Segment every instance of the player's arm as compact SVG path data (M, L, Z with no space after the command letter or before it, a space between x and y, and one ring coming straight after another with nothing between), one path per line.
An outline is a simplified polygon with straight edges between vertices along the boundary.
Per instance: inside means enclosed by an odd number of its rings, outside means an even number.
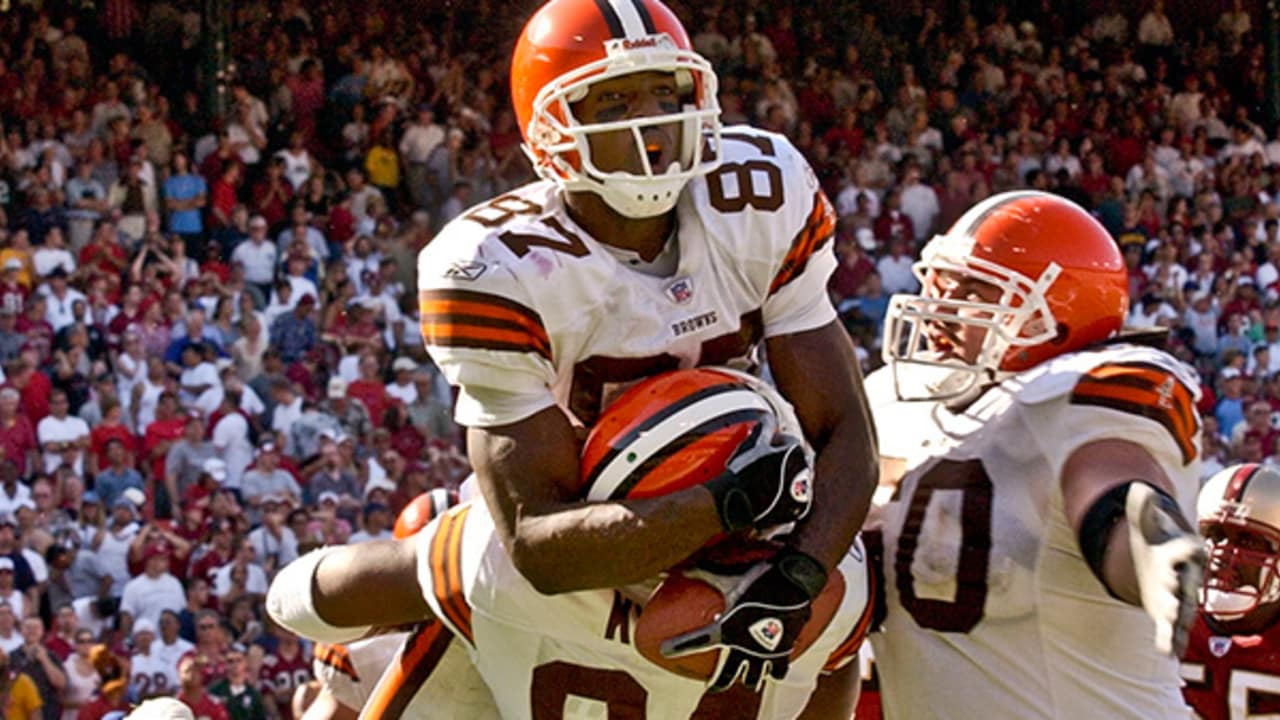
M332 546L311 552L286 566L272 582L267 597L267 610L276 622L303 637L324 642L349 642L367 634L371 627L387 627L415 623L434 617L418 582L417 540L410 539L370 541L356 546Z
M836 567L850 547L866 516L880 475L875 429L863 387L861 373L851 340L837 320L816 329L767 339L767 356L777 387L792 404L815 453L812 512L799 523L790 544L817 559L829 571Z
M1066 517L1078 534L1082 554L1097 577L1114 597L1145 609L1157 622L1157 648L1180 655L1195 617L1197 596L1204 559L1202 544L1174 498L1174 485L1162 466L1143 445L1128 440L1109 438L1089 442L1071 452L1063 467L1060 478Z
M468 449L481 488L500 537L516 568L539 591L550 594L586 589L623 586L652 577L689 556L723 528L711 493L698 486L663 497L587 504L579 500L579 450L575 430L561 409L551 406L521 421L496 427L469 429Z

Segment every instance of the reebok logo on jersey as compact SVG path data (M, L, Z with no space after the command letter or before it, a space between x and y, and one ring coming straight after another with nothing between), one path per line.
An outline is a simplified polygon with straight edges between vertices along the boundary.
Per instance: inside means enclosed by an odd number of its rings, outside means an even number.
M802 503L810 501L811 485L811 472L806 470L798 474L792 481L789 490L792 499L796 502Z
M749 633L757 643L768 651L774 651L778 646L782 638L783 628L781 621L773 617L766 617L749 626Z
M487 267L484 263L473 261L464 262L460 261L456 261L444 272L444 277L448 279L457 279L471 281L478 279L485 271Z

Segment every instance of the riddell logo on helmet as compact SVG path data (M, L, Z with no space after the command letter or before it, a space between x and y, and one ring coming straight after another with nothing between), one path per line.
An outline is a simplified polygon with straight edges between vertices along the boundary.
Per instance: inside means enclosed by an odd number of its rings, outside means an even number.
M653 49L676 49L676 45L666 33L659 33L636 38L624 38L607 40L605 44L607 53L626 52Z

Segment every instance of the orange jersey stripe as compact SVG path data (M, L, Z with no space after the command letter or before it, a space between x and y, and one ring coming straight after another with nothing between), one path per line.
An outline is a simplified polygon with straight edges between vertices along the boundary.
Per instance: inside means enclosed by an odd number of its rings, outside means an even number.
M867 601L861 616L845 640L832 652L823 668L823 672L832 672L841 668L856 656L865 639L873 619L875 607L876 585L875 573L867 572Z
M359 682L359 678L352 663L348 652L345 646L338 644L317 643L313 650L313 658L323 664L333 668L349 677L353 680Z
M1100 366L1092 369L1078 381L1070 397L1070 403L1103 407L1144 417L1162 425L1170 434L1179 448L1184 464L1191 462L1198 454L1197 436L1201 427L1195 409L1193 392L1175 376L1162 368L1145 363L1118 363Z
M430 343L432 338L485 341L492 340L490 333L502 331L509 334L497 342L512 342L533 347L538 354L550 355L550 339L539 314L532 309L508 299L490 294L464 290L427 290L419 293L419 305L424 336Z
M462 578L461 557L462 537L469 506L463 505L443 514L429 549L432 572L433 593L447 621L455 632L474 645L471 623L471 610L465 599Z
M807 265L808 260L816 250L824 244L826 240L834 234L836 223L836 216L833 208L823 192L819 190L814 197L814 205L803 228L793 241L781 267L770 286L769 294L771 295L801 274Z
M400 717L413 697L435 668L447 648L452 636L442 623L433 620L420 626L412 632L391 666L378 683L359 717L380 720L393 720Z
M495 328L488 328L477 325L468 325L433 323L423 323L423 334L425 342L430 345L475 347L489 349L505 349L536 353L550 359L550 348L538 340L535 336L518 331Z

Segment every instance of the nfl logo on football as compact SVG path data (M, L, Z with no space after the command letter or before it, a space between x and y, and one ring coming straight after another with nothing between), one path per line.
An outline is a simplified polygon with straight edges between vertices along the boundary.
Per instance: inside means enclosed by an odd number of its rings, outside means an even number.
M672 300L679 304L687 303L692 298L693 292L693 288L691 279L687 277L676 279L667 289L667 293Z

